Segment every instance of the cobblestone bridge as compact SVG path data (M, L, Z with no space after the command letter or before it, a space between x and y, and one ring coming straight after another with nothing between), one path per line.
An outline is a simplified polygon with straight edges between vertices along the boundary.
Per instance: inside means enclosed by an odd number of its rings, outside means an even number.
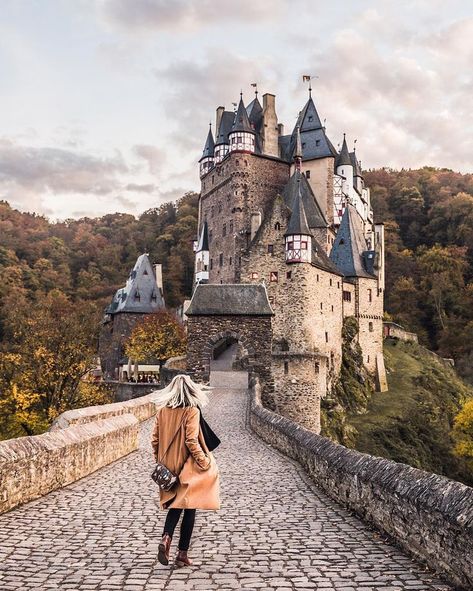
M156 557L164 516L155 505L156 487L149 477L152 465L149 443L150 423L143 425L140 450L84 479L0 517L0 589L19 591L33 589L132 591L185 590L308 590L381 591L452 589L387 542L383 537L317 490L297 465L259 440L247 427L247 395L240 375L215 371L213 380L220 386L211 394L211 405L205 415L224 441L215 453L222 477L222 508L220 512L202 512L197 515L196 528L190 552L195 564L191 569L172 570L159 564Z

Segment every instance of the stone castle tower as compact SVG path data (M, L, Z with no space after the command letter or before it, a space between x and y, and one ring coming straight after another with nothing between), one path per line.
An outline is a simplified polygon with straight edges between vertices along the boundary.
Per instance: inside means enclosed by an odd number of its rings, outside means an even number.
M264 94L262 106L257 97L246 108L241 95L236 113L217 107L215 140L210 129L200 161L201 190L195 276L196 284L264 284L273 313L272 323L271 366L274 393L273 405L276 410L316 431L320 429L320 398L325 395L340 372L343 318L354 315L359 324L359 340L366 368L371 372L385 372L382 357L382 329L384 286L384 236L382 224L374 225L369 189L364 186L362 171L355 152L349 152L345 136L339 153L327 136L310 93L291 133L287 136L277 118L274 94Z

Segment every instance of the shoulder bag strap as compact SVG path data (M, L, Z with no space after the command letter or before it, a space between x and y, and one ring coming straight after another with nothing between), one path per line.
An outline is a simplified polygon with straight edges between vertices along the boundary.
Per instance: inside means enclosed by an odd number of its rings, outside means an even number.
M184 413L178 428L167 447L165 452L164 453L161 457L161 462L163 461L173 442L180 430L184 421L185 415L185 411Z

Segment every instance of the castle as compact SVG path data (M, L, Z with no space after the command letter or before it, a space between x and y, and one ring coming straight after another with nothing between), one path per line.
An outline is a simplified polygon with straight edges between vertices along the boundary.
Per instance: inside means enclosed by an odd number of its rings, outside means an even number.
M340 372L342 349L342 325L345 317L354 316L360 325L358 337L366 369L384 383L382 330L384 287L384 236L382 224L374 224L369 189L365 187L361 167L355 151L349 151L345 137L338 151L327 136L309 90L309 96L291 133L287 135L277 117L274 94L264 94L262 106L257 96L245 107L242 95L235 113L218 106L216 113L215 138L210 128L200 160L201 195L199 202L199 225L195 251L195 289L190 313L212 315L211 309L196 312L202 299L198 288L206 284L227 286L219 297L216 289L211 290L212 296L225 298L235 306L250 293L246 284L263 284L272 312L270 354L271 387L275 393L272 402L274 409L315 431L320 431L320 399L327 394ZM258 310L252 309L246 315L258 316ZM231 308L225 313L231 318Z

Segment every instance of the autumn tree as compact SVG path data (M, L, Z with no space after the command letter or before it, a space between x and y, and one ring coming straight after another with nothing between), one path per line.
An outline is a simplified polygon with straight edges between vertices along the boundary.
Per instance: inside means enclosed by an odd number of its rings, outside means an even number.
M455 446L455 454L459 457L465 459L465 460L473 473L473 399L466 400L460 411L456 416L454 420L453 437L456 443Z
M142 321L136 324L129 338L125 344L125 352L129 359L136 361L146 361L156 359L161 366L165 361L171 357L183 355L186 350L186 336L183 326L172 312L163 309L155 313L145 316Z

